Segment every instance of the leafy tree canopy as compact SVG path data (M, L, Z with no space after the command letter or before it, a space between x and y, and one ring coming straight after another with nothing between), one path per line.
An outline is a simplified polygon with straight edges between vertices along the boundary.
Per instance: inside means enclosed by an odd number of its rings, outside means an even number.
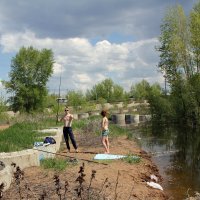
M147 95L148 97L148 92L150 87L149 83L145 80L142 80L142 81L136 84L131 86L130 92L131 93L129 94L137 100L141 100L146 99Z
M114 83L112 80L113 79L106 79L101 82L95 85L94 85L92 89L87 91L86 94L87 99L90 100L97 100L97 101L101 98L102 98L108 101L106 102L111 102L124 100L125 96L125 92L123 88L119 85Z
M81 90L77 91L72 90L70 91L69 91L67 95L68 105L72 106L77 110L86 103L86 100L84 95Z
M27 47L22 47L16 55L11 62L11 70L9 74L10 81L4 81L4 84L7 91L13 94L9 100L14 111L20 110L28 112L39 109L43 108L44 101L47 94L47 90L46 85L49 78L53 72L53 66L54 60L52 51L47 49L38 50L31 47L25 48Z

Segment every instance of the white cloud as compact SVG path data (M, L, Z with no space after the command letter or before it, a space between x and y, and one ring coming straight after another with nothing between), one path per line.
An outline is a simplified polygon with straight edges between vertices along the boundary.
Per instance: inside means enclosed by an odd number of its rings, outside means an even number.
M4 88L3 87L1 79L0 82L0 89Z
M32 46L38 49L46 48L53 50L55 58L54 73L50 79L48 84L51 91L58 91L60 76L62 79L61 89L66 92L67 89L88 89L97 83L107 78L111 78L114 82L119 84L128 89L131 84L146 79L152 83L156 81L163 85L163 80L162 75L157 72L158 56L154 46L159 43L156 38L159 37L161 21L167 8L178 3L182 5L187 14L197 0L184 1L182 0L172 1L150 0L146 1L132 0L125 0L121 1L111 0L103 0L99 1L91 0L72 1L68 0L59 0L59 2L52 0L36 0L33 2L24 0L1 0L0 5L0 51L0 75L2 79L8 79L9 62L17 51L23 46L27 47Z
M156 38L134 42L126 42L119 44L112 43L106 40L99 41L93 45L85 38L54 39L52 38L37 38L35 34L28 30L27 29L24 33L10 34L5 34L0 37L0 44L2 47L4 52L11 52L9 53L17 52L21 46L27 47L31 45L36 48L40 49L45 48L53 50L55 59L54 69L54 73L49 83L49 87L52 88L59 84L59 79L55 77L62 76L62 83L64 88L73 88L77 89L84 88L90 88L97 82L109 77L113 79L113 81L119 84L126 83L127 78L133 82L140 77L143 78L149 78L149 80L161 81L155 77L157 76L156 67L156 63L158 59L158 56L155 52L154 46L158 43ZM129 86L124 84L123 86L127 88Z
M77 80L77 82L79 82L81 84L88 84L89 83L90 84L92 80L91 79L88 75L89 74L81 73L79 74L74 74L73 78Z
M54 62L53 69L54 75L55 75L59 74L64 73L65 70L64 69L61 64L55 63Z
M2 81L0 78L0 99L2 97L6 98L8 96L4 86L3 87Z

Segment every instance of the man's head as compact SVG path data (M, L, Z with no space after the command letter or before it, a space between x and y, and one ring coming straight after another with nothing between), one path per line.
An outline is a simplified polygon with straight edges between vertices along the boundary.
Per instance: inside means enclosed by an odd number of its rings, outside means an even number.
M67 106L65 109L65 112L69 112L69 108Z

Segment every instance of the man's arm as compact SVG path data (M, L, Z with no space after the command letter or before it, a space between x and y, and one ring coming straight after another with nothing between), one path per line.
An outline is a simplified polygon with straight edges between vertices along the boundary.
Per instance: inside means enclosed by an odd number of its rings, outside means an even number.
M63 121L64 116L60 117L62 118L58 118L59 123L60 122Z
M71 122L74 118L72 114L70 114L70 120Z

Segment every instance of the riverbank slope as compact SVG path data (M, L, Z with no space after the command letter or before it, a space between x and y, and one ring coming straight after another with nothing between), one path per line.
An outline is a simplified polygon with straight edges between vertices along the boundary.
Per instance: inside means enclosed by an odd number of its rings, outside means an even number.
M158 168L152 162L150 156L140 149L134 140L127 139L127 136L111 137L110 140L110 148L112 154L116 154L125 155L132 154L140 156L141 159L139 163L130 164L122 160L118 160L94 162L87 162L89 161L93 161L94 156L98 153L103 153L103 148L100 141L100 137L91 137L91 135L75 133L79 146L79 153L75 153L75 151L69 152L66 151L64 143L62 145L62 149L57 157L61 159L66 159L66 156L77 158L75 159L71 158L72 162L78 160L78 164L72 166L61 172L57 172L50 170L45 170L40 167L32 167L24 170L24 180L20 183L28 186L32 192L32 198L30 193L28 198L33 200L35 195L39 197L45 189L51 197L46 199L56 199L58 198L55 191L54 175L57 174L64 188L64 182L68 181L69 184L68 189L68 194L72 196L76 196L75 188L77 188L78 182L76 181L79 175L80 166L84 163L84 178L83 187L88 188L91 178L92 171L96 170L95 177L92 181L91 187L94 192L99 193L101 192L101 198L106 197L106 199L116 199L120 200L131 199L160 200L168 199L165 192L148 186L146 182L150 181L150 177L153 173L158 179L158 183L162 186L162 179L159 174ZM15 183L11 185L10 189L5 192L3 199L17 199L18 194L16 185Z

